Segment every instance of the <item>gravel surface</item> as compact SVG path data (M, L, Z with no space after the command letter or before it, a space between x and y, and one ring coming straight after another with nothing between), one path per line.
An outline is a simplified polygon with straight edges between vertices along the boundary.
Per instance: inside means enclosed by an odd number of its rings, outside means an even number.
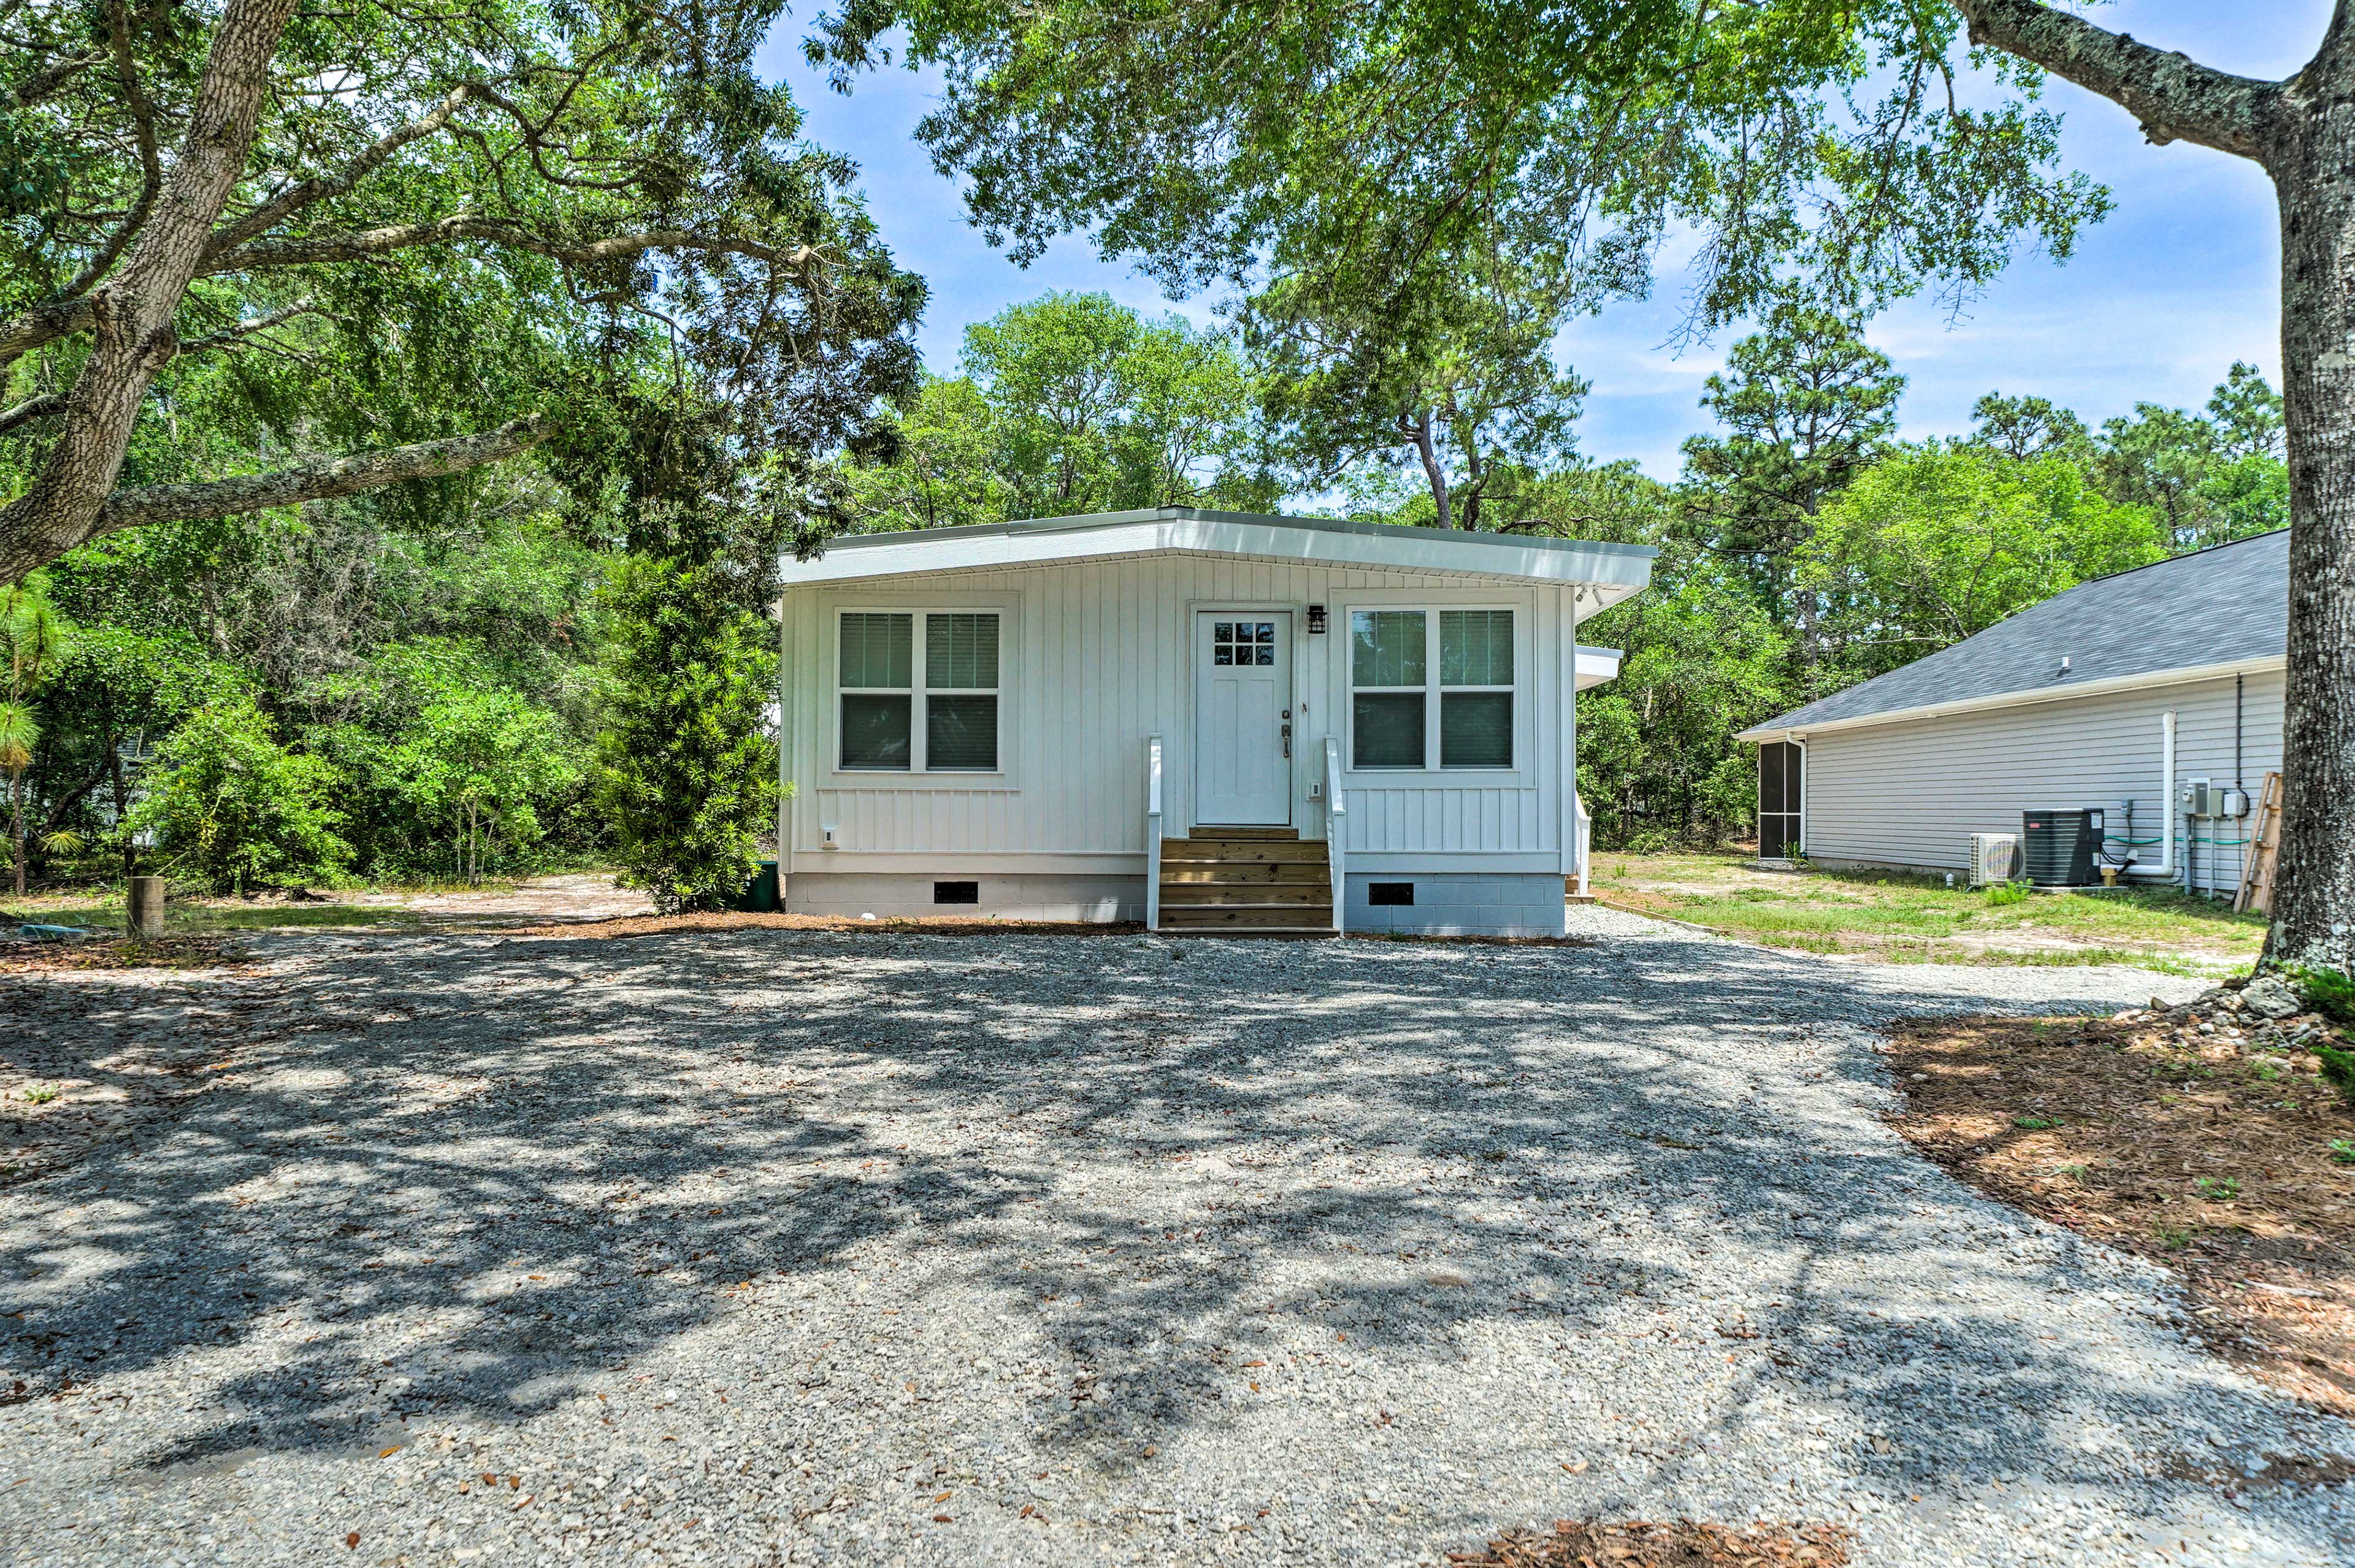
M1865 967L1781 956L1593 910L1593 947L742 932L619 940L275 935L257 976L70 975L10 981L0 1015L89 1078L127 1033L160 1061L218 1049L108 1143L15 1186L0 1215L0 1552L22 1563L1433 1563L1513 1526L1588 1514L1837 1521L1869 1563L2346 1563L2355 1498L2286 1460L2355 1454L2355 1431L2243 1379L2194 1349L2165 1275L1977 1197L1913 1155L1878 1119L1890 1096L1870 1026L1908 1011L2103 1009L2197 987L2133 970Z

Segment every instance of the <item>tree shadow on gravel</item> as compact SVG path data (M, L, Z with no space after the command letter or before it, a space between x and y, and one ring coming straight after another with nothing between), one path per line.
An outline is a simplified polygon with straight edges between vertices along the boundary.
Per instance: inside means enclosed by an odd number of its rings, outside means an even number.
M1960 1011L1951 998L1880 995L1862 1005L1849 972L1705 941L1645 940L1581 949L750 932L612 940L312 939L290 952L221 1084L162 1121L16 1191L0 1235L11 1400L167 1369L205 1411L195 1426L137 1455L152 1469L250 1449L352 1452L401 1416L532 1417L773 1289L878 1259L917 1278L945 1268L1069 1375L1065 1398L1007 1409L1000 1424L1116 1472L1156 1435L1221 1429L1298 1364L1251 1368L1310 1327L1345 1355L1455 1362L1472 1331L1516 1322L1550 1336L1658 1332L1664 1350L1735 1357L1727 1385L1643 1463L1665 1485L1702 1438L1740 1434L1769 1385L1929 1439L1852 1456L1853 1474L1953 1494L2018 1471L2096 1487L2115 1476L2051 1421L2088 1404L2123 1426L2183 1420L2188 1391L2221 1424L2275 1432L2286 1418L2252 1391L2129 1373L2084 1342L2033 1340L1977 1286L1988 1273L2059 1293L2082 1282L2071 1239L2013 1257L2026 1226L1952 1189L1859 1107L1881 1071L1856 1013ZM1560 1385L1499 1392L1538 1427L1580 1374L1564 1350ZM1422 1419L1369 1403L1368 1424Z

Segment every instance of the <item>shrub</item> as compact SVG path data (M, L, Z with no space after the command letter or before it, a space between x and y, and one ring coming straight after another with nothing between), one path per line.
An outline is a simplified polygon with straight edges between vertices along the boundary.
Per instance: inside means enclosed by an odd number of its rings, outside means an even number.
M606 710L598 745L597 798L611 820L623 881L647 889L661 909L723 907L741 894L756 867L752 847L773 803L774 751L760 730L773 665L763 623L729 600L714 567L633 555L620 563L608 592L616 616L605 693Z
M2029 891L2026 886L2016 882L2008 882L1991 886L1987 891L1986 901L1989 907L2002 907L2020 903L2028 898Z
M217 891L244 896L259 890L334 880L350 861L351 848L335 831L340 818L324 804L332 771L317 758L288 751L276 741L271 721L248 698L196 711L165 742L157 756L163 782L124 818L123 829L137 837L150 835L170 870Z
M2320 1061L2322 1076L2336 1087L2342 1099L2351 1105L2355 1105L2355 1052L2326 1043L2318 1043L2313 1048Z
M2339 971L2298 966L2291 971L2291 976L2302 999L2307 1007L2341 1024L2355 1025L2355 977Z

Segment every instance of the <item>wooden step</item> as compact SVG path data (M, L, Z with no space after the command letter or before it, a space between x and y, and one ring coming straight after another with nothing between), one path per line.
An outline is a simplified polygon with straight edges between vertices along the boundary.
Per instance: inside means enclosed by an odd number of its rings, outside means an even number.
M1163 929L1230 930L1329 930L1331 923L1329 904L1165 905L1161 911Z
M1299 837L1296 827L1281 827L1198 825L1188 832L1193 838L1203 839L1296 841Z
M1184 885L1270 886L1293 884L1323 887L1329 883L1329 867L1323 861L1294 860L1265 862L1165 862L1161 880L1165 888Z
M1321 865L1327 862L1327 846L1323 841L1215 840L1189 838L1163 840L1164 864L1310 862Z
M1225 905L1229 906L1317 905L1330 909L1330 883L1321 879L1314 883L1255 884L1215 883L1165 883L1161 891L1162 907Z

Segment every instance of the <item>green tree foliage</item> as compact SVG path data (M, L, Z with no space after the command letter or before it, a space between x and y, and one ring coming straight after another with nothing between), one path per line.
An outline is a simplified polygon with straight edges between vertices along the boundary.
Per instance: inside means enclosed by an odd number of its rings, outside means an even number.
M852 0L824 24L810 50L847 86L902 27L908 61L944 71L943 101L918 130L944 170L967 183L969 208L987 236L1028 259L1059 234L1086 229L1105 253L1135 256L1175 291L1292 278L1353 308L1376 302L1382 279L1401 300L1425 280L1424 261L1484 277L1487 257L1549 277L1593 277L1592 296L1646 287L1652 254L1673 227L1699 238L1693 312L1704 327L1740 318L1794 269L1817 278L1823 297L1863 301L1915 289L1928 277L1967 291L1998 272L2022 239L2064 255L2079 226L2105 211L2106 197L2082 178L2052 175L2059 121L2035 105L2038 73L2012 60L1966 56L1955 10L1909 0L1696 7L1681 0L1577 0L1551 6L1297 4L1285 0L1176 0L1146 12L1105 0L1061 0L1016 10L936 0Z
M0 772L8 781L13 884L19 896L27 891L27 864L25 776L32 763L40 732L32 700L35 693L53 677L67 641L66 629L48 598L44 583L36 577L0 590Z
M1801 687L1815 683L1806 667L1823 662L1822 610L1816 587L1802 580L1797 565L1827 499L1875 462L1895 432L1897 404L1906 383L1886 356L1866 344L1854 323L1833 312L1785 299L1775 302L1759 330L1734 344L1724 374L1709 377L1701 402L1727 430L1724 435L1697 435L1686 441L1685 531L1748 582L1757 602L1778 624L1794 628Z
M1100 293L1050 293L967 327L958 378L929 378L899 411L890 461L852 466L847 477L868 528L932 527L1178 505L1266 510L1280 493L1256 464L1252 379L1225 335L1195 329L1177 315L1155 323Z
M424 819L439 823L452 840L455 866L469 882L480 882L487 858L502 847L517 855L533 849L542 836L541 805L562 797L578 780L579 770L568 754L570 738L557 716L513 691L464 687L447 691L423 709L397 759L404 791Z
M2097 457L2097 447L2083 420L2073 412L2039 396L2009 397L1993 390L1977 400L1973 409L1975 427L1970 442L2016 460L2060 456L2090 470Z
M776 0L684 6L471 0L420 10L366 7L294 13L293 0L227 0L216 7L14 5L0 65L0 578L120 528L270 507L400 484L396 510L445 510L468 489L462 475L543 443L592 441L630 379L607 373L617 350L722 384L744 427L775 448L773 504L799 497L795 458L816 458L868 420L875 397L910 383L916 361L904 330L922 304L922 283L895 269L847 186L850 165L805 141L791 94L757 79L751 57L782 10ZM210 128L202 144L177 144L191 123Z
M1739 579L1706 558L1663 559L1657 587L1581 626L1581 641L1624 649L1618 678L1579 696L1579 780L1599 845L1654 848L1673 843L1713 843L1745 827L1754 812L1755 764L1733 734L1785 702L1788 639Z
M340 817L327 803L334 773L322 759L282 746L269 718L250 698L201 709L182 723L164 744L156 764L159 779L123 822L123 832L152 839L168 871L216 891L245 896L261 890L336 881L350 862L350 846L336 832Z
M501 805L501 819L526 832L489 831L474 840L474 869L508 871L596 852L600 834L581 805L593 703L603 559L558 526L546 484L477 480L465 513L423 523L376 497L313 507L294 515L193 520L127 532L64 558L50 572L59 601L84 628L39 702L45 737L28 781L41 804L43 829L69 832L71 846L33 854L39 874L66 880L132 871L135 844L113 829L151 781L138 761L197 710L251 700L284 746L327 768L324 787L356 875L377 878L466 876L469 859L451 816L416 784L433 747L429 727L448 709L527 709L539 763L529 801Z
M2158 521L2171 552L2201 549L2288 527L2289 481L2285 453L2285 414L2282 398L2254 366L2235 361L2200 415L2147 402L2137 404L2131 417L2112 418L2093 432L2077 415L2041 398L1988 394L1977 404L1971 443L2014 458L2062 457L2077 464L2110 499L2146 507Z
M2082 581L2157 560L2168 554L2164 539L2145 508L2112 502L2094 489L2077 464L2057 455L2014 461L1973 445L1934 444L1900 448L1862 475L1823 511L1800 562L1799 580L1827 604L1827 635L1849 679L1867 678L1977 633L2016 612Z
M1370 462L1418 474L1430 497L1428 522L1442 528L1496 528L1530 521L1529 477L1567 463L1574 453L1573 426L1589 385L1554 365L1550 344L1567 309L1563 289L1544 285L1519 268L1508 277L1468 278L1442 267L1427 267L1419 286L1401 293L1385 286L1337 298L1331 279L1295 277L1276 281L1245 304L1245 332L1263 372L1262 398L1279 450L1310 486L1323 486Z
M607 666L604 722L598 738L595 795L614 835L615 855L628 882L645 888L664 910L720 907L742 892L755 866L753 846L774 805L775 746L761 733L762 713L774 688L775 662L766 625L711 579L723 569L679 558L637 555L619 562L608 594L614 625Z
M2141 402L2131 415L2104 421L2094 467L2104 491L2116 499L2146 507L2160 519L2174 550L2199 549L2286 527L2289 521L2289 485L2285 456L2283 400L2254 367L2236 361L2200 415Z
M844 475L850 497L846 506L867 529L896 529L964 526L1005 521L1016 505L1016 487L1002 467L997 411L989 397L970 378L928 376L896 415L896 438L890 461L849 467Z

